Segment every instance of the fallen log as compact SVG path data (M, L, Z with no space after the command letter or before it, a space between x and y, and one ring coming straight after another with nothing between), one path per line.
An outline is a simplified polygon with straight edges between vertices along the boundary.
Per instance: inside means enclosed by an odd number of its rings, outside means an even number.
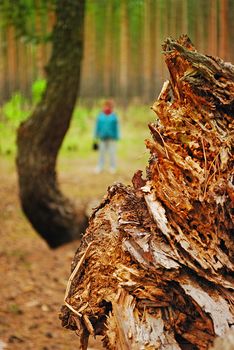
M160 349L165 350L188 349L208 350L216 337L225 335L234 323L233 273L234 267L233 213L234 197L233 147L234 115L234 67L218 58L203 55L197 52L187 37L183 36L177 41L168 38L163 45L166 64L170 73L170 81L165 82L157 100L152 107L157 116L156 121L149 126L153 139L145 141L150 153L149 163L146 169L147 178L142 180L142 172L138 171L133 177L133 186L118 184L111 186L102 202L92 213L87 230L72 263L72 274L69 280L61 315L62 325L77 332L80 337L80 349L87 349L89 335L102 335L104 347L108 349Z

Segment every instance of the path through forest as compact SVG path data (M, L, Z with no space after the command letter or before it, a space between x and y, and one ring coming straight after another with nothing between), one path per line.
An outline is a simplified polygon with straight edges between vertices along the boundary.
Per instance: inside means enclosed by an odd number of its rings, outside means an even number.
M21 211L18 196L18 190L13 160L0 159L0 235L1 239L0 250L0 298L1 302L0 309L0 350L77 350L77 336L72 332L62 328L58 317L70 271L71 261L78 246L77 241L54 250L50 250L45 243L33 230ZM129 183L136 164L123 161L120 165L120 170L115 174L104 173L97 175L93 174L93 161L88 164L86 160L66 160L60 162L59 178L63 191L75 198L79 197L85 200L102 197L106 190L107 186L117 181ZM101 349L100 341L91 340L89 349Z

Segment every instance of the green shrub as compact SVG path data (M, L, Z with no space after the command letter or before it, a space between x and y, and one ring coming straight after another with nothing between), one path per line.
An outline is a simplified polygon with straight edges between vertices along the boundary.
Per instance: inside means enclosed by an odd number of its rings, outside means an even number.
M40 101L43 94L46 88L46 85L47 83L45 79L39 79L35 81L32 86L32 99L33 105L37 104Z
M155 120L155 115L152 111L149 106L131 104L127 109L115 108L120 120L120 142L118 143L119 155L122 158L130 158L133 150L140 158L145 157L146 150L144 144L144 139L150 137L150 133L146 124ZM95 119L102 107L102 103L98 101L91 108L83 103L78 103L74 110L70 127L66 135L61 148L60 154L65 157L75 157L84 158L97 155L92 152L92 145L94 134ZM17 128L20 122L26 118L32 110L32 106L29 107L26 100L19 93L15 93L12 97L2 108L3 117L0 120L0 154L5 155L14 155L16 151L16 146L15 141ZM36 95L39 100L39 91L43 94L42 84L39 80L33 84Z
M10 100L5 103L2 107L0 111L1 115L0 130L0 154L5 155L10 155L15 154L16 150L15 137L16 139L16 131L20 123L28 117L30 112L27 99L19 92L15 92L11 97Z
M12 95L11 99L4 104L2 108L2 112L4 117L7 121L11 123L11 125L18 126L20 122L27 118L29 111L25 109L26 104L27 106L27 101L22 95L20 92L17 92Z

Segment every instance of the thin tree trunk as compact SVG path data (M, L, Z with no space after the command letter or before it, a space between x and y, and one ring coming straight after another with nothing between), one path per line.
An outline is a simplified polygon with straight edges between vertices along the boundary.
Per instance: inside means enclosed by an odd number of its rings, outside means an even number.
M8 42L7 51L7 66L8 70L7 71L8 79L9 93L12 94L16 89L16 81L17 73L16 54L16 45L15 30L13 25L9 25L7 28L7 44Z
M184 20L181 20L181 24L182 32L183 34L187 34L188 32L188 4L187 0L181 0L181 7L182 5L181 11L180 18Z
M25 67L25 73L27 77L27 83L28 95L31 96L32 94L32 85L34 81L34 74L35 76L34 70L35 72L34 66L35 62L34 57L34 49L32 44L31 43L27 43L26 46L26 59L24 63Z
M84 27L84 38L85 36L84 45L84 50L81 77L81 96L92 97L96 96L96 86L95 88L97 78L96 65L96 59L97 61L96 53L96 49L95 26L95 13L91 6L90 2L87 2L85 14Z
M108 2L107 5L105 16L106 16L105 24L104 49L104 54L103 81L103 86L104 96L108 97L112 95L111 87L112 85L112 73L113 69L112 68L113 63L112 61L113 43L112 34L113 18L112 13L113 11L112 6L113 6L112 2Z
M227 61L229 52L228 51L228 1L226 0L221 0L220 3L220 29L219 40L220 38L219 53L220 57Z
M42 17L42 11L40 7L41 5L39 0L36 0L35 5L36 10L35 19L35 27L36 35L39 37L40 41L37 45L36 50L36 61L37 75L40 77L44 77L45 73L44 71L45 59L45 48L44 43L41 42L42 34L43 36Z
M121 14L120 41L120 60L119 75L119 79L120 97L125 107L127 102L128 88L128 83L129 61L129 57L128 53L129 47L129 34L128 13L127 8L128 4L127 0L122 0L120 4L121 8Z
M207 20L205 17L205 23L204 20L204 12L203 5L204 1L202 0L196 0L195 14L196 24L196 32L195 39L198 46L199 44L199 50L202 52L206 51L205 50L205 37L204 32L205 34L205 30L204 26L207 26Z
M217 1L215 0L210 0L210 7L209 11L210 11L209 25L208 46L209 54L216 56L218 52L217 53L218 44L217 17Z
M161 36L162 40L168 36L170 35L169 20L169 15L170 13L168 4L168 0L161 2L161 17L162 15L161 22L162 29ZM167 76L167 72L165 68L165 66L163 60L161 60L161 65L162 79L165 80Z
M152 87L152 91L155 95L153 97L158 96L162 82L162 61L163 63L161 52L162 50L161 45L162 41L161 34L161 22L162 16L161 7L159 2L155 2L155 16L154 21L155 29L154 33L155 41L154 58L153 62L154 68L153 66L154 72L154 83Z
M5 56L4 43L5 39L4 36L4 32L3 28L0 28L0 103L2 103L4 99L5 81L5 74L4 70L5 66ZM0 13L0 21L2 21L2 16Z
M151 95L152 70L152 50L151 29L151 14L152 4L150 0L144 2L144 17L143 38L143 91L143 99L146 104L146 102L148 103L152 96Z
M18 71L19 87L20 91L23 95L23 96L27 97L31 94L30 93L28 90L28 81L27 68L26 70L27 64L27 59L28 61L27 53L28 53L26 44L19 40L17 43L18 51Z
M88 228L73 262L71 276L68 283L61 316L64 326L76 331L81 337L81 349L87 349L88 334L103 336L103 344L108 349L159 350L207 350L217 336L224 336L234 322L233 272L234 268L233 216L234 194L233 150L234 86L234 67L220 60L200 54L195 50L187 37L183 36L177 42L169 39L165 42L164 52L171 80L164 83L161 93L153 108L157 115L156 121L150 125L152 140L147 140L146 144L151 154L147 170L147 180L142 179L140 170L133 177L133 187L117 184L109 188L107 195L91 217Z
M48 75L46 92L30 118L19 127L17 143L18 147L17 162L21 203L24 211L33 226L52 248L79 237L83 231L87 221L83 213L79 213L70 201L60 192L57 180L56 169L56 161L58 152L69 125L77 94L80 74L80 65L82 52L83 34L84 1L62 0L57 2L57 22L53 34L53 52L47 69Z

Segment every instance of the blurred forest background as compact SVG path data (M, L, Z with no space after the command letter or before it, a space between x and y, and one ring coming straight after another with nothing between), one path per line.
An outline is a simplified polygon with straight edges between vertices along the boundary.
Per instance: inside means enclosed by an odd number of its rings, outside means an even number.
M113 97L126 103L136 100L142 103L149 103L155 98L166 76L166 70L163 60L161 45L167 36L177 37L183 33L188 35L198 50L204 53L221 57L227 61L233 61L234 55L234 0L229 0L87 0L85 18L85 43L80 94L81 99L90 100L105 97ZM47 64L51 49L50 36L55 20L54 14L53 1L37 0L21 0L16 7L11 0L3 0L4 6L0 16L0 103L6 102L17 90L26 98L32 98L32 84L38 80L42 80L46 77L44 68Z
M153 116L149 113L149 107L157 97L163 82L167 78L167 74L162 51L163 42L168 36L176 38L184 33L188 35L198 50L203 53L218 56L229 62L234 62L234 0L86 0L84 52L82 67L79 100L79 105L75 110L72 126L76 126L76 132L88 130L92 127L94 117L100 107L99 101L109 97L114 98L119 108L124 107L124 112L120 111L126 123L130 119L138 124L142 122L146 124ZM0 154L13 153L15 148L11 131L16 129L21 120L25 119L39 99L46 86L46 67L51 51L51 32L55 22L54 1L36 0L20 0L16 6L12 0L2 0L0 18L0 135L9 141L7 145L1 140L0 147ZM66 137L64 147L70 150L79 148L77 142L70 131L70 138Z
M75 200L79 199L90 203L90 209L98 203L91 203L93 199L100 200L106 192L106 187L116 181L128 184L137 169L145 169L149 156L144 144L144 139L149 137L148 122L154 121L155 115L150 108L160 92L163 82L168 76L161 46L168 36L177 38L182 34L187 34L200 52L220 57L227 61L234 62L234 0L86 0L84 51L81 73L81 80L79 96L70 126L63 143L56 166L58 171L58 181L63 193ZM0 274L4 277L0 290L0 297L3 302L0 308L0 348L6 345L6 349L22 350L29 349L67 350L77 349L77 338L61 328L58 314L64 295L71 262L78 243L64 246L55 251L50 250L46 244L34 231L22 213L18 196L19 192L15 167L16 143L16 132L21 122L30 116L46 88L46 68L51 52L51 35L55 20L55 0L0 0L0 198L0 231L1 235L0 256ZM120 118L121 139L118 143L118 171L115 175L105 172L99 175L93 174L98 155L92 150L94 120L106 98L113 98L116 110Z

